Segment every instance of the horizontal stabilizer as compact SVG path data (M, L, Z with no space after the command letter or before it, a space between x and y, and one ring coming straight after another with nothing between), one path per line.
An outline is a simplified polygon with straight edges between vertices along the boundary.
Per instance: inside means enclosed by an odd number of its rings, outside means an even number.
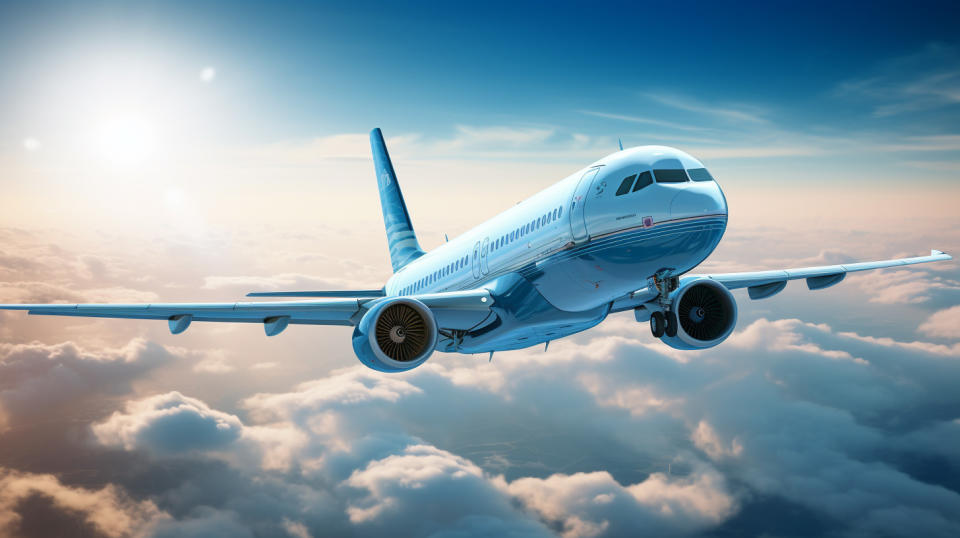
M247 297L334 297L357 298L372 298L385 296L385 292L382 288L375 290L345 290L323 291L291 291L269 292L252 292L247 294Z

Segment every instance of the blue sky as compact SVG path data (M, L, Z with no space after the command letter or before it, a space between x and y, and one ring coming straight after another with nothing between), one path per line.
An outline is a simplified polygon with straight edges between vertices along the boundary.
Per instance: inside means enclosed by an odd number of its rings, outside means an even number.
M897 89L948 69L958 58L955 33L956 8L949 3L922 4L907 10L899 3L849 4L783 2L774 4L682 3L668 7L630 3L588 4L492 4L480 9L462 4L364 4L292 3L278 7L255 3L100 3L75 6L44 2L6 5L2 35L8 92L22 90L58 51L100 44L129 54L157 53L176 68L193 71L197 62L217 66L221 81L244 107L230 112L245 117L251 136L263 141L367 130L373 124L387 129L448 135L452 123L558 124L571 129L632 131L636 126L583 115L582 110L641 117L687 125L733 118L670 107L650 96L661 96L742 112L741 121L753 115L792 129L861 132L890 131L921 135L946 134L955 123L957 110L941 110L935 101L908 114L876 115L876 107L898 100L921 100L929 95L896 95Z
M698 271L723 272L837 263L960 250L960 45L957 8L949 3L677 3L668 5L507 3L4 2L0 9L0 302L228 301L254 290L377 288L391 272L367 138L371 127L383 127L421 244L430 249L613 150L617 145L672 144L702 159L718 179L732 208L722 244ZM960 273L955 262L853 275L829 290L810 292L800 283L763 302L736 291L740 315L736 332L720 347L690 354L664 347L629 315L615 315L591 331L535 349L479 357L438 354L412 373L384 377L357 364L346 328L293 327L271 339L258 327L199 324L174 337L162 323L0 315L0 534L127 536L397 536L741 536L960 536L960 399Z

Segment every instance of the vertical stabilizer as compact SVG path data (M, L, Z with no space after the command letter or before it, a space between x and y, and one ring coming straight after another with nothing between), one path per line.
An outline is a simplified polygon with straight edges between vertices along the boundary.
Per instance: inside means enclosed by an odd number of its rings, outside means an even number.
M408 263L424 254L416 238L402 194L380 128L376 128L371 131L370 136L371 145L377 178L380 198L387 237L391 261L394 272L398 271Z

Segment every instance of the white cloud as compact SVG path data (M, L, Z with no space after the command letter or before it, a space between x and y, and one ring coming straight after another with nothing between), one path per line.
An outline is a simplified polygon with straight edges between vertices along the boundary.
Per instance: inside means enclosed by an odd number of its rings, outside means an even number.
M654 473L640 483L628 486L621 485L607 472L578 473L571 475L556 474L544 479L534 478L522 478L501 486L528 510L535 513L547 523L559 525L563 535L572 537L609 535L614 536L644 534L656 535L687 534L710 527L722 521L736 510L736 499L727 491L723 476L702 464L695 463L693 473L687 477L668 476L662 473Z
M691 437L695 445L706 453L711 459L716 460L728 457L737 457L741 455L743 451L743 447L739 440L735 437L727 443L722 440L710 424L705 420L701 420L693 432Z
M766 119L762 117L762 112L754 106L741 105L736 107L713 104L706 104L688 97L680 97L675 94L646 94L647 97L660 104L666 105L684 111L710 116L727 121L755 123L767 123Z
M359 402L376 401L392 403L407 395L422 393L422 390L399 376L385 376L362 367L356 367L333 372L329 377L301 384L293 392L277 394L257 394L247 399L244 404L256 416L263 418L287 418L304 413L319 411L329 406L340 404L354 404Z
M116 412L105 421L94 425L93 432L101 443L108 445L120 445L128 450L143 447L158 451L175 453L196 450L217 450L225 448L240 438L244 426L237 417L212 409L202 401L184 396L176 391L126 403L124 412Z
M77 404L91 397L122 394L130 389L129 383L135 378L177 357L180 354L141 339L132 339L125 346L113 348L82 347L73 342L50 345L34 342L27 344L0 343L0 413L8 424L27 423L65 404Z
M918 328L919 332L932 336L953 339L960 339L960 304L934 313L923 323Z
M169 515L160 510L151 500L137 501L132 499L116 487L109 484L100 489L86 489L64 485L53 475L26 473L0 468L0 533L11 536L16 534L21 517L16 511L19 503L35 495L39 495L49 499L59 509L78 514L99 532L110 537L142 536L147 534L155 525L169 519Z

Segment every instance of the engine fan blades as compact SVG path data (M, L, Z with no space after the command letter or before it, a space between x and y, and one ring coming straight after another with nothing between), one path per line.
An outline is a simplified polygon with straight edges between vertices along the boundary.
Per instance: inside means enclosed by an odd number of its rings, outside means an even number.
M695 285L688 290L681 299L678 309L678 315L681 326L685 332L693 338L702 341L710 341L719 337L726 331L728 311L725 304L718 295L716 291L704 285Z
M402 362L408 362L416 359L424 352L429 340L426 324L421 314L411 306L401 303L392 305L384 309L376 323L375 333L376 341L381 351L391 359Z

